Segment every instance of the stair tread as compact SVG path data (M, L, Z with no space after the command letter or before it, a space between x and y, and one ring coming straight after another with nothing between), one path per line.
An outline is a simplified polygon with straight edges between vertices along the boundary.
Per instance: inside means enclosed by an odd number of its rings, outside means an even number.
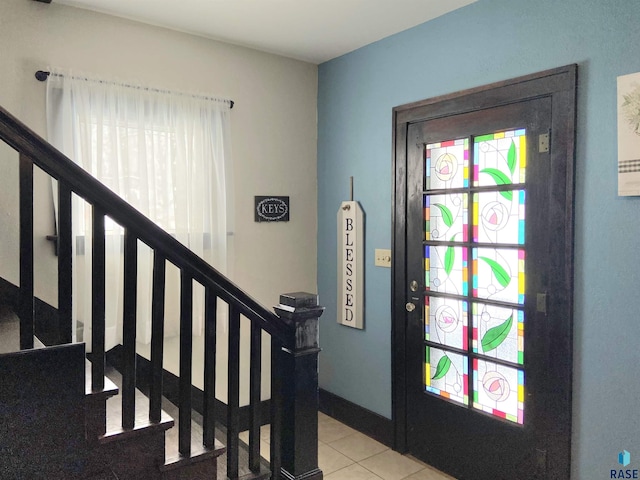
M87 396L96 397L102 397L107 398L119 394L119 389L117 385L107 377L105 375L104 384L104 388L101 390L92 390L92 377L91 362L88 360L86 360L85 367L85 391Z
M149 434L170 429L172 428L175 422L169 415L162 411L161 414L161 421L157 423L153 423L149 421L147 412L143 412L142 414L136 416L133 429L125 429L121 427L112 427L102 436L98 439L100 443L106 443L120 439Z
M150 422L149 417L149 399L136 388L135 396L136 408L136 412L133 429L126 429L122 428L122 399L121 395L111 396L107 399L107 412L106 433L97 440L101 443L107 443L122 438L129 438L133 436L139 436L167 430L171 429L175 423L174 419L162 409L161 414L161 420L157 423ZM107 379L116 390L118 394L118 386L121 382L121 378L118 372L111 367L107 367L105 374L108 378L105 378L105 388Z
M263 468L261 468L261 471L257 473L252 472L244 475L240 475L238 479L239 480L258 480L267 479L271 477L271 473L270 471Z
M165 464L161 468L161 470L166 471L182 467L183 466L195 463L219 456L226 452L226 447L221 442L216 439L213 448L208 448L203 445L192 446L191 452L189 456L180 455L174 456L165 460Z

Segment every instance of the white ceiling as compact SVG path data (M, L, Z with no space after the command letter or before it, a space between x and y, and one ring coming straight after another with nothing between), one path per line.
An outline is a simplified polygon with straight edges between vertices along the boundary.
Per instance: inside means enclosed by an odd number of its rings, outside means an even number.
M223 41L318 64L331 59L469 4L477 0L107 0L52 0L56 3L88 9Z

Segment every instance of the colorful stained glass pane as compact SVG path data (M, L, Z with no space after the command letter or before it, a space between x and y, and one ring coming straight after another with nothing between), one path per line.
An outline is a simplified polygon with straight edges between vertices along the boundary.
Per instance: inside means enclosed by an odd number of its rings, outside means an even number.
M468 303L463 301L456 300L448 298L425 296L425 339L434 342L453 347L466 350L468 346Z
M524 129L493 133L474 137L474 160L473 164L474 172L474 186L506 186L525 183L526 151L526 133Z
M525 280L525 251L517 249L505 249L473 248L472 253L473 285L473 297L520 304L524 304Z
M461 188L468 186L469 178L469 139L465 138L429 144L426 146L425 159L425 190Z
M477 193L473 195L473 241L484 243L524 244L525 236L525 190L516 190L515 191L489 192Z
M467 226L468 222L468 194L452 194L450 195L424 195L424 202L425 234L425 240L456 241L467 241L468 234L468 230Z
M517 369L496 364L479 359L473 359L473 407L482 411L518 424L524 424L524 371Z
M524 311L517 309L511 309L473 302L472 309L473 326L472 343L473 352L515 363L523 364L524 356Z
M425 257L424 261L425 273L425 285L427 290L449 294L460 295L467 295L468 289L468 272L467 249L455 246L425 246Z
M424 371L425 383L425 391L464 405L469 405L468 384L468 361L466 356L427 346L425 348L425 367Z

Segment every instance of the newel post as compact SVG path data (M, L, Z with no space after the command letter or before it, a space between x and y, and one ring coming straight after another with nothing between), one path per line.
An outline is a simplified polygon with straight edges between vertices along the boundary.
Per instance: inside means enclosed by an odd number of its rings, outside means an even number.
M290 480L321 480L324 476L318 465L318 390L319 318L324 311L324 307L318 306L317 295L303 292L280 295L280 305L275 307L276 314L295 330L295 344L292 349L284 348L281 353L280 362L282 369L282 430L281 473L284 478Z

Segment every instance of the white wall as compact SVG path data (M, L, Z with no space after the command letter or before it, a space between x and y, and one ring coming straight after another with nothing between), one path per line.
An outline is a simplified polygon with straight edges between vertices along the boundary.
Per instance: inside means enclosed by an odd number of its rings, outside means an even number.
M40 134L45 136L44 85L34 79L35 70L56 66L177 90L208 93L234 99L232 114L233 156L235 168L235 280L266 305L275 303L280 292L302 290L316 291L316 117L317 67L311 64L105 15L56 4L49 5L27 0L1 0L0 5L0 104ZM56 306L56 284L50 281L56 267L50 248L43 248L39 238L53 233L51 206L46 182L39 177L37 187L36 221L38 281L36 295ZM259 224L253 222L253 195L278 194L291 196L291 222L276 224ZM5 245L6 233L14 226L5 218L10 214L16 227L15 213L2 210L0 275L14 282L18 282L15 242ZM15 179L2 174L0 184L4 206L17 191ZM0 169L13 172L15 165L3 165Z
M316 244L317 215L316 124L317 69L315 65L118 18L53 3L49 5L29 0L0 0L0 105L45 137L45 85L35 80L34 71L53 66L175 90L206 93L235 100L232 112L232 144L235 174L235 260L232 264L234 281L267 307L276 304L280 293L295 291L316 292L317 251ZM17 156L0 145L0 276L15 284L19 282L18 267ZM53 306L57 305L57 269L52 247L43 237L53 233L53 216L49 181L43 173L35 178L35 225L36 295ZM289 223L253 223L253 195L289 195L291 200L291 219Z

